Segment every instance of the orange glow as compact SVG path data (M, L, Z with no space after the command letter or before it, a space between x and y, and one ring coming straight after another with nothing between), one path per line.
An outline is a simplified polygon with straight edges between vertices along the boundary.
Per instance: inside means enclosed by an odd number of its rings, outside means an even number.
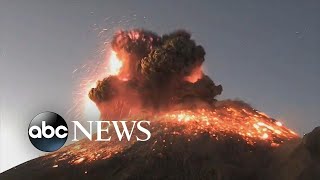
M157 131L174 136L183 135L187 135L189 142L194 137L202 133L210 134L210 137L218 141L224 138L237 138L238 141L243 140L250 145L254 145L260 142L266 143L272 147L277 147L285 141L298 138L297 134L284 126L281 122L276 121L265 114L248 107L240 107L232 104L230 107L222 107L211 109L203 109L183 110L169 111L151 115L147 113L147 117L152 123L161 125L154 128L161 127L161 129L153 129L154 132ZM98 159L107 159L122 151L133 142L122 143L112 142L105 143L97 142L90 142L83 140L76 146L67 147L62 154L57 157L57 162L68 159L68 163L75 165L94 161ZM88 93L92 88L96 87L96 80L102 79L110 75L117 76L121 76L123 65L123 61L119 59L113 50L110 54L103 68L107 71L100 74L96 74L89 79L85 84L81 96L84 100L84 113L88 120L94 121L100 119L100 112L96 104L88 98ZM191 71L193 72L184 78L188 82L194 83L203 77L202 67L200 66ZM135 114L131 114L132 117L125 117L132 120ZM126 81L128 77L122 77L121 80ZM135 38L138 34L131 34ZM161 141L165 143L166 139ZM52 167L58 167L57 164Z
M249 107L243 108L234 106L226 108L227 107L212 109L181 110L166 112L149 116L148 119L152 122L154 129L152 127L152 133L159 132L164 133L164 137L171 137L167 139L161 139L162 144L166 147L172 145L172 139L176 136L185 136L189 142L201 134L207 134L214 140L219 141L223 141L229 138L245 142L249 145L255 145L258 143L262 143L270 147L274 148L278 147L286 141L298 138L298 136L291 130L283 126L279 126L277 122L279 122L268 117ZM80 141L74 146L68 146L65 148L60 150L60 153L54 153L46 158L55 158L57 164L52 167L57 167L60 162L68 161L69 164L75 165L93 162L100 159L107 159L119 153L120 153L134 143L133 141L120 141L114 140L107 142L89 141L88 138ZM160 139L155 139L154 143L160 142ZM108 132L112 134L116 132ZM155 147L152 151L156 150Z
M167 139L161 139L162 144L166 147L172 144L172 139L176 136L185 136L189 142L191 141L199 135L206 134L216 141L223 141L230 138L253 146L257 144L262 143L273 148L277 148L286 141L298 138L298 135L275 120L249 107L240 107L236 105L232 105L228 107L218 107L214 109L204 109L182 110L169 111L151 115L151 114L146 115L147 119L151 121L153 125L151 133L161 132L164 137L170 137ZM60 162L68 161L69 164L75 165L93 162L100 159L107 159L119 153L120 153L135 142L125 141L118 142L115 140L108 142L89 141L87 138L78 142L77 146L68 146L62 150L59 154L55 153L46 158L55 158L57 164L53 166L53 168L57 167ZM100 114L96 108L95 110L95 104L89 104L85 107L93 114ZM126 119L134 119L134 114ZM160 142L159 139L155 139L154 143ZM156 151L155 147L152 151ZM91 102L89 99L87 103Z
M281 122L277 122L276 123L278 126L282 126L282 123Z
M109 71L108 74L113 75L118 75L120 72L122 65L123 67L123 63L122 61L118 59L117 54L113 51L111 51L111 54L109 58L109 65L106 69L110 70Z
M253 109L247 108L246 109L242 108L233 107L231 108L220 108L213 110L200 109L196 110L188 110L168 112L160 116L159 119L166 122L167 126L184 126L184 133L189 134L197 134L205 132L211 134L213 138L216 138L217 134L224 136L228 136L227 134L239 135L249 144L255 145L254 144L259 141L264 141L268 143L273 147L277 147L277 144L280 144L284 141L299 137L293 131L279 124L279 122L274 120L263 114Z
M101 75L101 78L100 76L92 78L93 79L95 79L95 82L89 81L85 87L85 93L83 98L84 100L84 114L87 119L94 120L99 120L100 118L100 112L98 108L94 102L88 97L88 94L91 89L96 87L96 80L103 78L103 76L108 75L118 75L122 66L122 61L118 59L118 58L115 52L113 51L111 51L108 61L107 65L105 68L106 72Z
M100 118L100 112L98 108L94 102L89 98L87 94L86 95L84 98L84 114L87 119L95 120L99 120ZM88 86L88 87L86 91L87 92L88 92L97 85L95 84L97 83L93 83L89 85Z
M190 75L185 77L184 79L189 82L194 83L198 81L198 80L202 78L203 75L201 66L196 68L195 68Z

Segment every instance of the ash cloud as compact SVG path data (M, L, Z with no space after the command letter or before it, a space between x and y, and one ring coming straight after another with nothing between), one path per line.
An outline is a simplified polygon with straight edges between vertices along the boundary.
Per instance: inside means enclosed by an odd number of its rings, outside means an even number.
M126 31L121 31L115 34L112 41L111 47L123 64L118 75L107 77L97 83L97 87L92 89L89 93L90 99L94 101L101 110L103 105L109 102L125 101L128 106L136 106L142 109L155 110L159 110L176 107L192 108L199 105L212 106L216 100L214 98L222 93L222 86L216 84L207 76L202 72L201 66L205 60L205 51L203 47L199 45L191 38L191 34L183 30L179 30L172 33L161 36L149 31L137 29Z

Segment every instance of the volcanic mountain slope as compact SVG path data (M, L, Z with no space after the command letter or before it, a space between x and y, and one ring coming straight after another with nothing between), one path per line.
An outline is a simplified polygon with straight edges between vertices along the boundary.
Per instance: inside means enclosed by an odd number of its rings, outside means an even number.
M148 142L141 142L129 141L124 140L120 142L115 138L110 142L98 142L85 139L70 145L58 151L35 159L20 165L5 172L0 175L0 180L13 179L141 179L248 179L254 180L265 179L320 179L319 169L320 161L319 144L320 134L318 128L301 139L288 129L282 126L274 120L249 107L228 104L228 106L218 107L214 110L205 110L193 111L192 115L190 111L183 111L168 112L164 114L153 115L151 130L152 136ZM239 126L237 131L231 130L233 125ZM226 126L220 124L219 119L223 120ZM243 134L246 130L252 135ZM268 137L263 135L268 133Z
M267 175L268 175L266 179L272 179L277 180L288 179L311 180L315 180L320 179L320 127L317 127L311 132L307 134L300 140L298 144L285 145L277 151L278 157L276 162L272 165L268 171Z

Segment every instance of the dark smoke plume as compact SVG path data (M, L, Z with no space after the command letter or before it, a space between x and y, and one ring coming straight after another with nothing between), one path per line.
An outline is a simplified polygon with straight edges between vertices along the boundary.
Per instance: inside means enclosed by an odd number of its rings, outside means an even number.
M126 101L126 105L134 105L138 103L144 109L158 110L180 106L191 108L200 104L211 105L215 102L215 97L221 94L222 90L222 85L217 85L207 76L203 74L201 67L205 59L205 50L201 45L197 45L188 32L181 30L161 36L149 31L134 29L136 30L122 31L115 34L112 43L112 48L116 53L118 58L122 61L123 65L120 71L119 75L107 77L98 83L96 88L94 88L90 91L89 96L97 105L108 102L114 102L120 99Z

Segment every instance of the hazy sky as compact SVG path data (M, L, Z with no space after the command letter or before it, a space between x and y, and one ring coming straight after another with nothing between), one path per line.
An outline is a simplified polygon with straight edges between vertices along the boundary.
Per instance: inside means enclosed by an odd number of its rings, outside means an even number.
M311 131L315 126L319 126L320 98L320 1L297 0L267 1L248 0L238 1L162 1L99 1L57 0L53 1L45 0L0 0L0 7L0 172L42 154L33 147L28 139L27 132L28 124L33 117L40 112L48 110L64 115L72 104L72 94L75 90L77 79L72 72L92 60L96 56L98 48L102 43L95 28L139 27L146 28L161 34L172 31L178 28L183 28L191 32L197 43L202 44L207 52L206 57L205 69L215 82L223 84L224 90L220 99L229 98L239 98L251 104L256 108L282 121L289 127L301 134ZM118 20L124 20L118 24Z

